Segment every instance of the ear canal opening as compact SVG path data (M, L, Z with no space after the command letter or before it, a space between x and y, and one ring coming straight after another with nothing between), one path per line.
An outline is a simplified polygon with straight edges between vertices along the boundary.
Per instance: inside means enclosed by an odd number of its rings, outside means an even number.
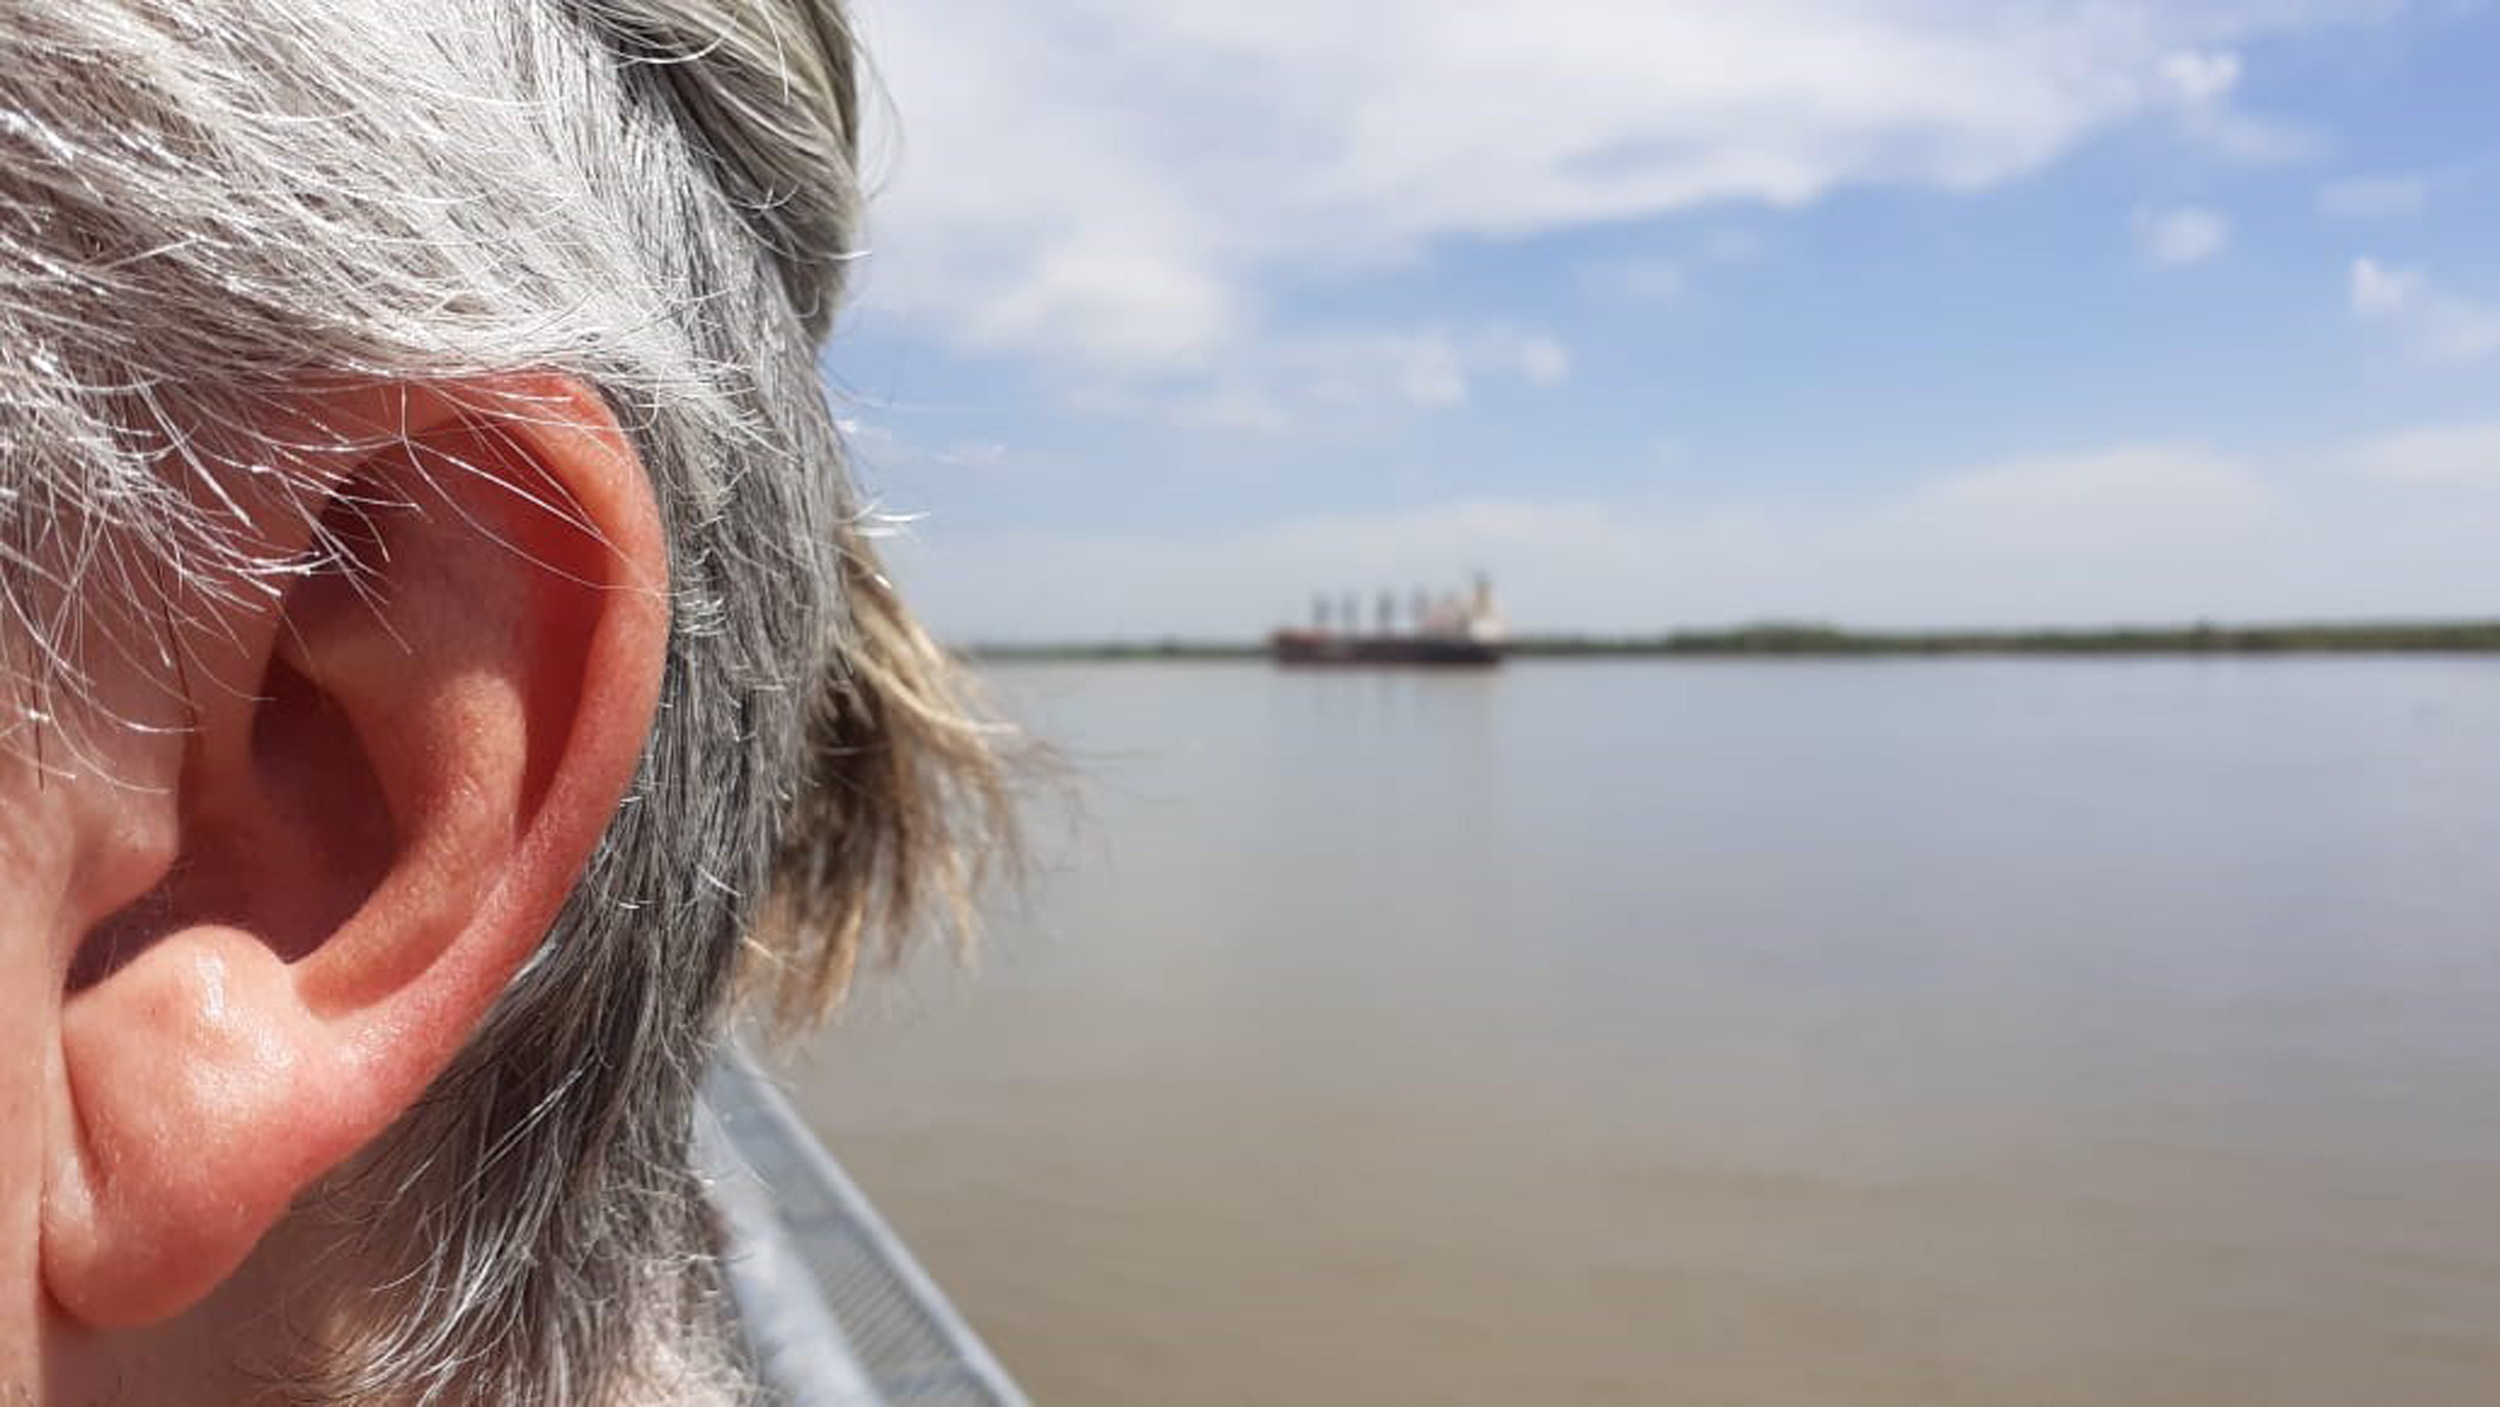
M66 988L71 996L108 979L166 936L204 923L228 926L254 934L289 964L309 956L361 908L382 882L398 845L397 830L381 783L347 709L293 663L283 647L271 653L250 722L248 777L212 778L186 767L180 797L182 847L157 884L89 929L71 963ZM317 581L298 589L346 589L343 584ZM221 785L242 794L203 793Z
M184 862L179 860L156 885L91 928L73 958L64 988L72 997L113 975L179 926L170 920L172 895Z
M249 916L241 925L259 934L285 962L295 962L311 954L363 906L386 875L399 840L381 783L347 710L279 653L272 661L253 723L251 752L267 809L256 856L221 857L236 873L252 875L261 892L227 894L227 908Z

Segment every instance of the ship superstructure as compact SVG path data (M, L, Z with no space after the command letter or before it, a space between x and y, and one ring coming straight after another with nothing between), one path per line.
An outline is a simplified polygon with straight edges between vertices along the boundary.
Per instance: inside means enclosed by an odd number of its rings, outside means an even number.
M1487 574L1478 573L1469 591L1443 593L1415 590L1402 601L1397 593L1383 590L1375 599L1368 629L1360 594L1324 595L1315 598L1310 625L1275 630L1270 641L1273 659L1284 665L1385 665L1486 666L1500 663L1506 633Z

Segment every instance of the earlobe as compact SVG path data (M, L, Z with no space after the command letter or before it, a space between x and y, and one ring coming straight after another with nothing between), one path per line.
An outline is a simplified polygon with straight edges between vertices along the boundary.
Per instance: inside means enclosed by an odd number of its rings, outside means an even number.
M304 1191L395 1122L455 1055L554 920L631 780L654 712L668 628L663 537L643 470L598 398L576 383L542 377L447 393L378 392L349 411L378 430L319 480L330 505L289 502L268 518L302 533L305 569L248 615L203 624L250 689L202 681L198 726L172 795L178 849L141 903L91 919L100 937L63 1009L61 1074L50 1119L42 1250L47 1288L60 1307L93 1326L145 1323L179 1312L224 1280Z

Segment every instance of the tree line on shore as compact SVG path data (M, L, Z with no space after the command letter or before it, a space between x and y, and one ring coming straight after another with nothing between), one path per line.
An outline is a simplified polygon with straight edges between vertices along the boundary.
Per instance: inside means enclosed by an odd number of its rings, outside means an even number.
M2191 625L2066 629L1918 631L1867 631L1815 623L1759 623L1719 629L1681 630L1649 634L1532 634L1513 637L1504 648L1513 657L1692 657L2210 654L2500 652L2500 620L2221 625L2203 621ZM1168 637L1159 639L975 644L962 652L975 659L1147 660L1264 658L1268 651L1264 642Z

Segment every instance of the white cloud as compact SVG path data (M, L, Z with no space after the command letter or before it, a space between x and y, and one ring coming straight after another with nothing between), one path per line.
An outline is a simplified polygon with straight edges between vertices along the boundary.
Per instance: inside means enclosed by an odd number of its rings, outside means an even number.
M2427 202L2431 182L2418 174L2350 178L2329 183L2318 189L2316 200L2321 213L2347 218L2381 218L2419 214Z
M1635 259L1597 265L1585 271L1582 281L1588 290L1601 296L1641 302L1666 302L1680 297L1687 287L1687 277L1681 265L1665 259Z
M969 336L977 346L1011 349L1049 348L1091 360L1159 365L1201 361L1233 331L1238 313L1231 289L1200 270L1145 254L1123 255L1111 250L1079 247L1059 251L1032 269L1025 282L999 291L994 301L970 313Z
M1227 429L1279 431L1307 426L1320 419L1368 419L1392 410L1441 411L1468 404L1483 382L1509 380L1542 389L1568 380L1574 366L1570 350L1550 334L1495 324L1462 329L1433 328L1362 332L1327 332L1275 337L1259 356L1226 363L1215 375L1169 402L1177 423ZM1162 401L1140 396L1119 408L1150 415Z
M1299 612L1309 592L1454 582L1475 566L1494 571L1520 624L1531 629L1645 630L1782 616L1878 625L2084 623L2462 610L2500 590L2500 560L2487 550L2500 506L2480 525L2432 511L2383 521L2300 497L2232 457L2189 446L2144 445L2021 459L1935 476L1873 501L1805 503L1769 498L1707 506L1628 506L1581 499L1475 498L1383 512L1315 514L1223 536L1007 533L950 541L932 531L907 566L917 598L941 628L957 635L1008 638L1184 634L1246 636Z
M2424 281L2420 273L2389 268L2364 255L2352 261L2349 279L2349 294L2354 313L2365 319L2381 319L2399 316L2416 306L2422 297Z
M2025 550L2138 545L2235 529L2261 517L2271 498L2260 476L2238 461L2190 447L2126 446L2095 452L2021 459L1942 477L1917 489L1890 512L1891 521L1939 538Z
M2500 421L2421 428L2386 436L2363 444L2352 457L2355 465L2366 476L2396 483L2454 488L2500 489Z
M1366 339L1342 345L1339 367L1332 377L1319 383L1323 397L1356 404L1369 399L1379 386L1418 406L1429 408L1456 406L1467 400L1469 390L1465 365L1459 348L1447 336L1406 334Z
M1170 403L1168 417L1174 424L1199 429L1280 433L1294 428L1301 422L1274 394L1254 386L1232 382L1186 393Z
M2174 267L2202 262L2223 250L2229 241L2230 226L2226 216L2209 208L2191 206L2165 210L2138 210L2132 220L2136 244L2144 257L2159 266Z
M949 440L929 440L915 434L908 436L883 421L845 415L836 420L853 464L874 480L897 474L914 474L935 470L958 471L993 471L1012 466L1016 457L1006 443L993 439L960 438Z
M1274 331L1265 295L1275 281L1403 258L1453 236L1519 236L1724 203L1794 207L1843 186L1893 183L1968 190L2033 173L2097 132L2152 114L2230 134L2244 40L2376 8L2381 0L2309 0L2291 8L2223 0L2110 0L2092 5L2007 7L1978 0L1756 0L1743 6L1620 0L1270 0L866 0L859 17L902 124L871 135L884 185L871 217L877 256L867 295L969 345L1030 355L1075 372L1149 373L1242 356Z
M2165 55L2161 64L2161 73L2184 101L2199 105L2215 103L2227 96L2238 84L2242 70L2240 55L2226 50L2206 51L2187 49Z
M2348 279L2349 302L2357 318L2398 328L2423 356L2442 361L2474 361L2500 350L2500 310L2439 288L2423 272L2384 265L2365 255L2353 260Z
M2165 55L2160 67L2180 129L2193 143L2222 158L2240 163L2269 164L2297 159L2315 152L2320 142L2309 132L2278 120L2252 115L2227 101L2239 87L2244 67L2235 51L2185 49Z
M2405 493L2350 474L2321 482L2261 479L2230 458L2157 446L2030 461L1954 475L1860 506L1763 500L1708 507L1623 506L1582 499L1478 498L1375 513L1321 514L1223 535L1000 533L950 539L937 523L900 548L896 568L938 629L958 639L1248 636L1304 612L1310 592L1456 583L1472 568L1491 569L1515 623L1530 630L1648 631L1772 618L1826 620L1864 626L2002 626L2426 616L2479 612L2500 596L2500 496Z
M1519 336L1509 349L1519 373L1533 386L1554 386L1568 379L1573 365L1570 353L1554 338L1539 334Z
M995 441L967 441L950 445L933 453L931 457L936 463L953 468L983 469L994 468L1006 463L1009 454L1008 447L1003 443Z

